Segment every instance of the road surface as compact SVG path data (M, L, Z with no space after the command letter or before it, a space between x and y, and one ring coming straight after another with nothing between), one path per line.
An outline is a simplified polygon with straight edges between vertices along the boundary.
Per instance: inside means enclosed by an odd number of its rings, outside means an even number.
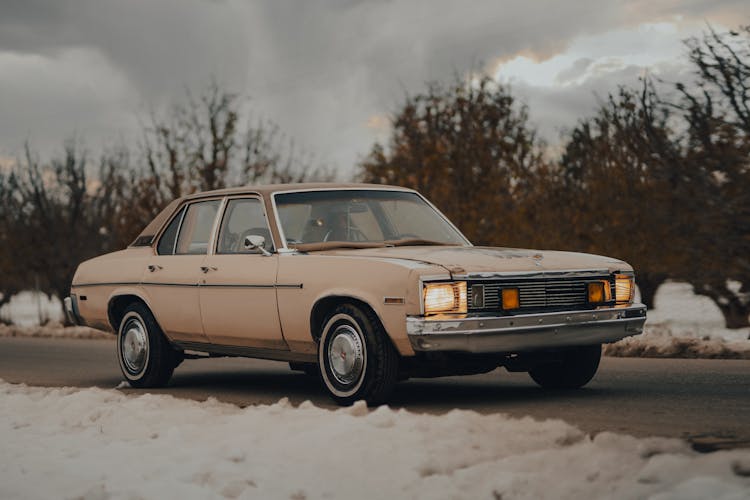
M750 446L750 360L701 360L614 358L605 357L594 380L583 390L561 393L547 392L538 388L525 373L507 373L503 368L484 375L430 379L414 379L399 384L390 405L416 412L443 413L457 408L474 410L483 413L502 413L516 417L529 415L536 419L560 418L591 433L610 431L638 436L662 436L688 439L699 451ZM309 399L318 406L334 408L318 381L303 374L290 371L286 363L236 358L187 360L177 369L169 387L148 392L170 394L176 397L203 400L210 397L242 406L273 403L286 396L294 405ZM8 382L42 386L65 386L115 388L122 380L115 355L115 343L107 340L42 339L34 338L0 338L0 378ZM123 389L126 393L139 394L147 391Z

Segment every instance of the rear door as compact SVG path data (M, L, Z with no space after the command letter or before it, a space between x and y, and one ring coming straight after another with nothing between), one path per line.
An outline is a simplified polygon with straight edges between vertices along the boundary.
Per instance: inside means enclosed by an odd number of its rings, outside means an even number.
M157 246L157 254L149 261L141 282L150 300L150 304L157 321L170 339L180 341L207 342L207 338L203 331L199 302L199 286L204 274L202 270L211 241L222 199L200 200L186 205L172 219L160 237Z
M275 289L278 264L278 254L265 255L257 250L246 250L243 243L246 236L262 236L265 241L265 251L274 252L273 244L266 215L260 198L256 196L232 197L227 200L215 243L204 264L205 271L200 286L200 307L204 330L209 340L215 344L274 349L289 349L282 336L278 314Z

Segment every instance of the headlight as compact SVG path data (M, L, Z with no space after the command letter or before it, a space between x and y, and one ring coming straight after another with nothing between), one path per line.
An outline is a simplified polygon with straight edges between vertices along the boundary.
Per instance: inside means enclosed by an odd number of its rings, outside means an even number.
M634 297L634 279L633 275L617 274L615 276L615 300L617 305L628 305L632 304Z
M426 283L423 290L424 310L424 314L453 313L467 313L467 285L465 281L461 282L443 283Z

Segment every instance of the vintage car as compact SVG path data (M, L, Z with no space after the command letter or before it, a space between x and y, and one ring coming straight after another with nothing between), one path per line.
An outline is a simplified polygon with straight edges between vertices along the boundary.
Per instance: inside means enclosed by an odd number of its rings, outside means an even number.
M165 386L182 359L211 356L245 356L290 362L291 368L318 376L334 400L343 405L362 399L371 404L386 402L397 381L415 377L485 373L502 366L511 371L525 371L543 388L575 389L588 383L598 369L602 345L641 332L646 318L645 306L634 303L634 275L631 266L618 259L577 253L473 246L441 212L415 190L391 186L356 184L301 184L248 187L197 193L173 201L142 232L128 248L89 260L78 266L65 306L73 323L117 332L117 356L123 375L133 387Z

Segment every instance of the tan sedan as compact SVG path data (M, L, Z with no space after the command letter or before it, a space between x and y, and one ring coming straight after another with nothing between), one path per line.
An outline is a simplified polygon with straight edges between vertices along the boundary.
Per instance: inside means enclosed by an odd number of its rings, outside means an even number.
M634 273L627 263L613 258L566 252L475 247L426 199L411 189L374 185L301 184L241 188L199 193L175 200L145 228L128 248L81 263L75 275L65 307L75 323L116 332L118 358L124 377L135 387L164 386L182 359L209 356L244 356L286 361L294 368L319 376L334 400L345 405L362 398L372 404L386 402L397 381L408 378L488 372L501 365L512 371L526 371L544 388L575 388L585 385L597 372L602 344L642 332L646 307L633 303Z

